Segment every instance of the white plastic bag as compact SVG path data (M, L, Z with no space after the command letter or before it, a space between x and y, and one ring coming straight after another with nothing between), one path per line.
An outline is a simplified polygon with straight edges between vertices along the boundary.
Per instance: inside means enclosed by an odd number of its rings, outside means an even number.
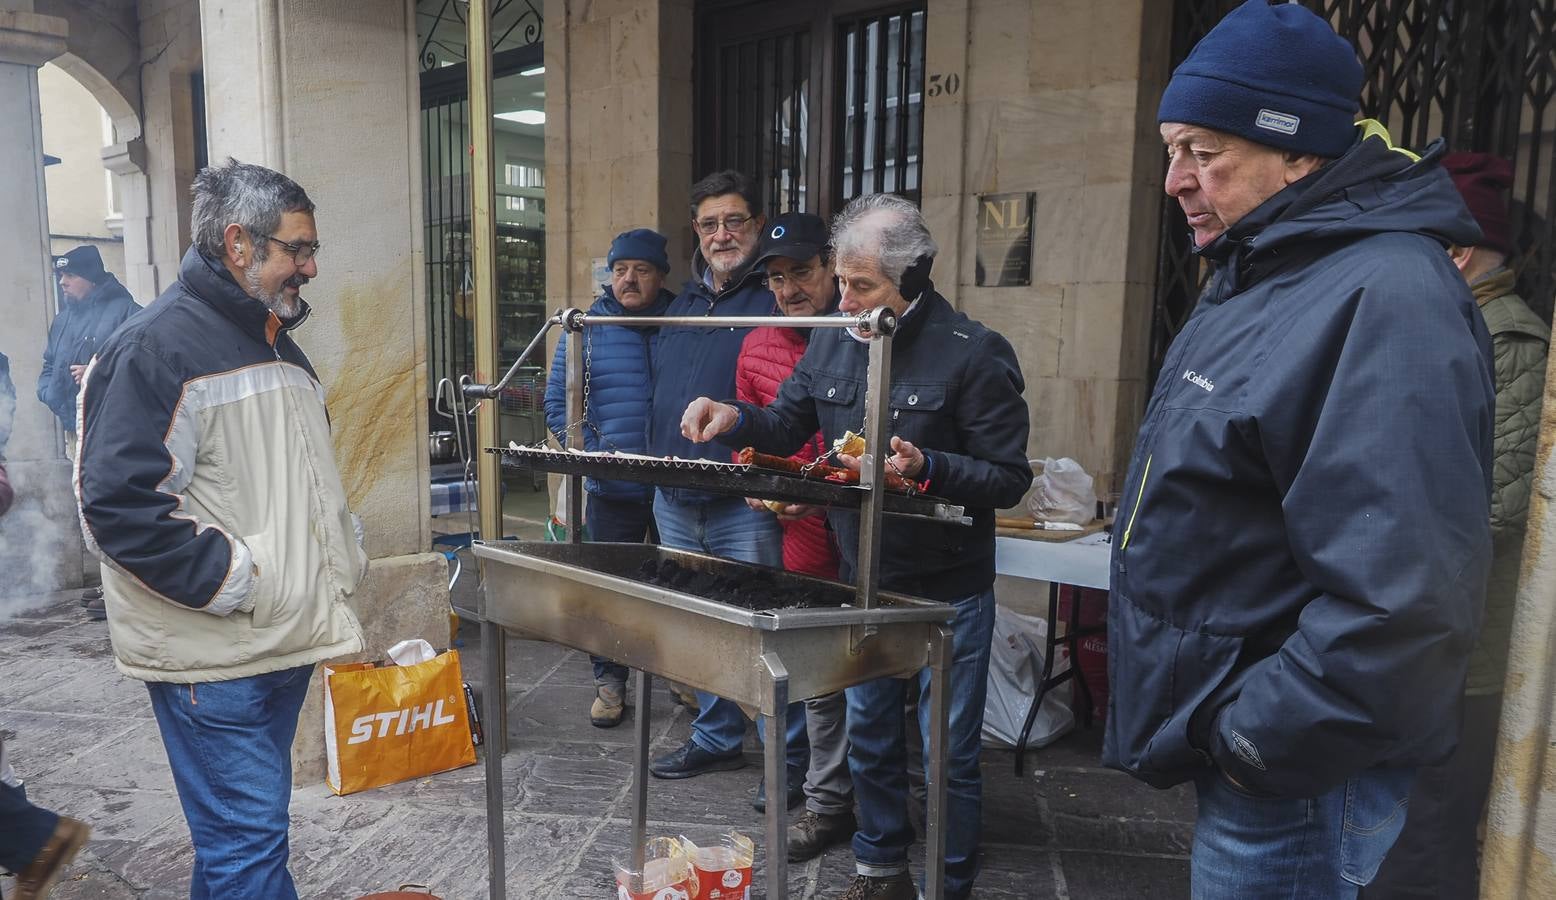
M1043 666L1043 651L1048 623L1042 618L1025 616L996 605L982 735L984 746L1011 748L1015 746L1036 693ZM1042 747L1058 739L1074 727L1074 713L1063 698L1064 691L1052 690L1046 694L1028 740L1028 747ZM1069 662L1060 646L1052 675L1064 671Z
M1066 522L1081 525L1089 524L1095 517L1097 499L1094 489L1094 479L1072 458L1051 459L1046 457L1043 461L1043 472L1034 479L1034 488L1028 503L1029 509L1036 520L1050 522Z

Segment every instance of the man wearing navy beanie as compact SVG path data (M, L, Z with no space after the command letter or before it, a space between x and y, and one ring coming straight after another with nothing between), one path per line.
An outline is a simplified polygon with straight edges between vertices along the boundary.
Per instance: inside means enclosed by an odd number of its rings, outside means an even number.
M585 408L580 421L568 422L566 394L566 355L568 336L565 332L557 344L544 399L547 426L564 446L571 435L588 451L646 452L647 425L653 390L652 376L658 336L658 328L611 327L586 329L579 334L584 343ZM607 257L610 279L587 312L592 316L660 316L675 297L662 286L670 268L664 235L644 227L620 233L612 242ZM651 537L653 518L653 486L593 478L585 480L586 500L584 514L589 540L637 544ZM628 669L607 659L591 656L595 687L590 713L591 724L605 729L623 721Z
M1165 187L1184 212L1196 251L1216 271L1165 358L1129 466L1114 557L1110 615L1110 681L1119 686L1109 711L1103 761L1160 788L1192 781L1199 811L1191 860L1195 898L1353 898L1371 881L1403 826L1416 770L1452 753L1467 662L1479 625L1491 550L1488 503L1494 407L1488 329L1444 248L1477 245L1481 233L1439 162L1441 140L1418 155L1392 145L1381 123L1355 120L1363 75L1353 47L1303 6L1250 0L1226 16L1172 75L1157 115L1168 158Z

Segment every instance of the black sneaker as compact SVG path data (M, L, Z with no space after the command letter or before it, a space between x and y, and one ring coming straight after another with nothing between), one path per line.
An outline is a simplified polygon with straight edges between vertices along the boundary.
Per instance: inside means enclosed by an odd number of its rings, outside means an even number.
M738 748L726 754L715 754L703 749L689 738L681 748L651 761L649 768L651 776L663 779L683 779L717 771L729 771L743 768L746 764L742 749Z
M99 604L103 601L103 588L99 586L94 588L90 588L83 591L79 598L80 605L84 608L88 607L95 602Z
M844 892L837 896L836 900L918 900L918 891L910 875L906 872L895 875L882 877L855 875L849 886Z
M822 814L806 809L788 828L788 858L790 862L798 863L807 861L820 855L830 847L850 841L857 830L857 822L852 811L836 814Z
M787 772L787 798L786 809L793 809L805 800L804 787L806 774L805 770L788 767ZM765 776L758 783L756 795L752 802L753 808L760 813L765 813L767 807L765 789Z
M107 617L105 602L103 598L100 597L92 601L83 605L83 608L87 619L91 621L105 621Z

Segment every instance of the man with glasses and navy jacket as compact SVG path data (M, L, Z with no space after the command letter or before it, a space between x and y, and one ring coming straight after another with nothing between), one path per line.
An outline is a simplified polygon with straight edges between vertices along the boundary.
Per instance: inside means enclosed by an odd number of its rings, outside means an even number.
M731 169L710 174L692 187L691 211L700 242L693 259L693 276L665 313L666 317L709 316L774 316L776 302L754 260L765 221L756 189L748 177ZM737 361L749 328L667 325L660 327L648 437L650 455L729 461L728 449L682 437L681 413L696 396L735 396ZM782 567L782 530L771 511L751 509L743 499L678 488L658 488L654 501L654 519L664 546L776 567ZM691 737L682 747L650 763L654 777L676 779L743 767L742 740L748 723L738 704L698 691L699 710ZM803 704L796 703L788 718L788 806L801 802L808 758ZM765 808L765 798L759 793L756 806Z

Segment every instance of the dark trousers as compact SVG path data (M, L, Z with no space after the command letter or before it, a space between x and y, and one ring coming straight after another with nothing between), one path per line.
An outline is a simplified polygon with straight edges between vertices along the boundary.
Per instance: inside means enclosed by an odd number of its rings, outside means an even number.
M51 811L35 806L27 800L23 789L0 782L0 868L17 874L26 869L40 852L57 827L58 816Z
M1474 900L1478 896L1479 876L1477 833L1489 791L1502 695L1465 696L1458 747L1453 756L1440 766L1420 768L1409 801L1405 827L1373 881L1362 894L1363 900Z
M586 499L586 518L588 539L596 542L627 543L656 542L657 538L653 530L654 519L652 501L637 502L609 499L590 493ZM629 671L626 667L602 658L591 656L595 684L625 684Z

